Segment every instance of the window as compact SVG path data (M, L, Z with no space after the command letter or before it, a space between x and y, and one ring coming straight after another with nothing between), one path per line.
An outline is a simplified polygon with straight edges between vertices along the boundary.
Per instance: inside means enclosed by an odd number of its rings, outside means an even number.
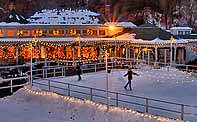
M23 36L27 37L30 36L30 30L23 30Z
M83 35L88 35L88 34L87 30L83 30Z
M3 37L3 30L0 29L0 37Z
M97 36L97 30L92 30L92 34L95 36Z
M41 29L36 29L38 30L33 30L32 32L32 36L43 36L43 30Z
M81 34L81 30L76 30L76 34Z
M15 30L7 30L7 35L8 37L12 37L15 36Z
M101 36L105 35L105 30L99 30L99 35L103 35Z

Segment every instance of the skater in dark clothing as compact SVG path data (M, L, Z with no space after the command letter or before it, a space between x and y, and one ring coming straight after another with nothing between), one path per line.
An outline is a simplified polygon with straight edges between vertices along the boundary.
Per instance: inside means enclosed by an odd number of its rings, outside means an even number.
M129 68L127 74L124 75L125 78L128 74L128 81L126 85L124 86L125 90L129 84L129 87L132 92L131 81L133 78L132 74L133 75L137 75L138 76L140 75L132 71L132 68Z
M82 80L81 79L81 75L80 77L81 73L81 69L79 64L78 66L77 64L76 69L78 77L78 81Z

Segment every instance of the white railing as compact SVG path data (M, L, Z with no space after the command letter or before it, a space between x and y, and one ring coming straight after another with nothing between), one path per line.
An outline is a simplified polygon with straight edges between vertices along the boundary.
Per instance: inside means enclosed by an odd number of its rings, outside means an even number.
M3 79L0 80L1 83L5 82L11 84L6 86L0 87L0 90L5 89L9 89L10 87L10 92L13 93L13 89L17 87L19 87L27 85L29 82L29 76L24 76L26 77L19 77L15 78ZM18 83L14 84L13 82L18 82L20 80L25 80L25 82L21 84L16 84Z

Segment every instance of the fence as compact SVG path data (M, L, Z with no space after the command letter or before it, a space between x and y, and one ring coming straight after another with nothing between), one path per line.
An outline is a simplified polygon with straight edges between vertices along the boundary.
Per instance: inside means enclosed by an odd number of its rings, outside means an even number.
M109 98L106 97L106 90L95 88L73 84L63 82L49 79L43 79L42 83L34 81L34 85L45 86L45 88L43 87L44 89L49 91L51 92L55 92L59 94L64 95L75 97L81 99L89 99L93 101L98 102L105 104L107 104L107 99L111 99L110 100L110 105L119 107L118 106L130 108L135 109L140 112L149 113L153 114L158 115L158 110L163 112L164 116L166 116L172 118L177 118L177 113L179 117L179 119L184 120L185 116L193 116L197 117L197 114L196 114L192 112L187 112L185 111L189 108L195 109L195 112L197 112L197 106L195 106L166 101L154 99L151 98L134 95L130 95L113 91L109 91L107 92L111 95L110 96ZM99 98L103 99L105 100L100 100ZM165 106L165 105L169 106L169 108Z
M55 89L64 90L63 95L69 95L67 96L78 97L84 99L88 99L106 104L106 100L109 99L111 100L110 105L125 107L135 109L138 111L148 113L154 114L158 114L158 110L167 112L162 116L168 116L172 118L177 118L177 114L178 114L179 118L183 120L188 116L192 116L197 117L197 114L194 112L197 112L197 106L181 104L177 103L159 100L145 97L141 96L131 95L126 94L113 91L108 91L110 95L109 94L110 98L106 98L106 90L71 84L53 80L47 78L53 77L66 76L72 75L72 70L74 70L74 66L61 66L57 67L55 66L53 67L46 67L42 69L33 70L33 85L39 85L47 87L46 91L47 90L55 92L62 94L62 92L56 91L52 89ZM138 67L135 60L124 60L120 59L122 60L110 61L108 63L108 67L111 69L120 69L125 68L130 65L132 65L137 68ZM105 68L105 63L98 63L94 64L87 64L84 66L82 66L82 72L84 73L95 72L106 69ZM13 80L28 79L30 78L28 77L21 77L17 78L5 79L3 81L10 82L10 86L2 87L0 87L0 89L10 88L10 91L13 92L13 88L16 87L23 86L26 84L14 85L12 84ZM171 65L176 68L178 68L177 67L184 71L189 72L191 71L195 73L197 69L197 67L186 65ZM155 66L159 66L159 68L169 66L169 64L165 64L157 62L149 62L153 67ZM38 81L34 79L41 79L47 82L48 83L42 83L36 82ZM148 64L144 61L139 61L139 64ZM169 108L168 107L167 109L165 105L162 104L168 104ZM62 86L57 85L57 84L61 84ZM99 100L100 97L103 100ZM82 89L87 89L85 90L80 90ZM173 113L174 114L169 114L169 113ZM66 94L64 94L65 92L66 90ZM26 72L29 73L30 75L30 72ZM130 105L125 105L128 104Z
M0 90L6 89L10 89L10 92L13 93L13 89L19 87L21 87L27 85L28 82L29 84L29 76L24 76L26 77L20 77L14 78L4 79L0 80L1 83L5 82L11 84L6 86L0 87ZM19 81L23 80L23 83L21 84L16 83ZM13 83L14 81L15 83L16 84Z

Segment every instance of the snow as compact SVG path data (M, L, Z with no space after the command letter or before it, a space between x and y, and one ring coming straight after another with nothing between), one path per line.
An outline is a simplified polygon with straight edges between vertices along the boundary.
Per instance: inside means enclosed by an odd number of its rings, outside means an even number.
M106 22L108 23L103 24L107 26L114 25L124 27L128 27L132 28L133 27L138 27L136 25L131 22Z
M171 122L182 122L177 120L172 120L160 117L158 117L146 114L146 116L131 110L126 110L119 108L110 108L108 112L106 110L106 106L102 106L101 104L96 104L87 100L81 100L67 97L63 97L59 95L51 93L48 93L43 92L36 88L33 88L33 92L37 92L39 94L33 94L28 90L22 88L11 96L4 98L0 98L0 113L2 122L162 122L166 121ZM41 95L41 93L45 93L45 94Z
M25 25L23 24L22 24L15 22L8 23L4 22L2 22L1 21L0 26L12 26ZM12 17L14 16L10 16L8 17Z
M135 39L135 35L137 34L124 33L126 34L123 34L119 36L118 36L115 38L119 40L124 39L122 40L129 39Z
M14 17L11 15L9 15L10 20L12 18Z
M150 42L161 43L169 43L169 40L164 40L157 38L156 38ZM183 39L179 38L181 39L174 39L174 43L187 43L188 42L187 39Z
M192 30L192 28L188 27L174 27L170 28L170 30Z
M32 16L28 19L30 25L31 24L53 24L57 25L61 24L68 25L77 25L90 24L97 25L99 24L99 20L98 18L99 14L90 11L86 9L82 10L82 9L77 10L67 9L62 9L60 10L56 9L48 10L44 9L43 11L37 12Z
M127 82L127 78L123 77L127 70L114 70L109 76L109 90L127 94L142 96L161 100L174 102L179 103L192 105L196 105L197 101L197 96L196 92L197 84L197 77L191 73L186 73L177 69L172 68L168 71L165 67L161 69L153 69L148 66L141 66L144 67L140 69L136 69L133 71L141 75L139 76L134 76L132 83L133 91L124 90L124 86ZM51 80L62 82L74 84L101 89L106 89L106 72L97 72L99 73L82 74L82 81L76 81L78 80L77 76L58 78L60 77L54 78ZM176 110L180 111L180 106L173 105L154 102L150 102L150 104L158 107L162 107L167 108L172 110ZM164 116L176 117L180 118L180 114L175 114L161 111L153 110L148 110L153 114L158 114ZM121 98L124 100L133 101L141 103L140 99L135 99L122 96ZM190 108L185 107L185 112L190 112L197 113L197 108ZM197 117L189 116L185 115L185 119L193 121L197 119ZM89 90L76 87L73 88L76 90L81 91L89 93ZM58 86L64 88L67 86L56 83L51 83L51 85ZM101 95L106 95L104 92L94 91L94 94ZM36 82L48 84L48 81L44 80L37 80ZM65 91L51 88L54 91L65 94ZM81 97L89 97L79 94L71 93L74 95ZM103 101L96 97L92 98L97 101ZM110 98L115 98L111 93ZM142 109L134 107L136 110ZM48 87L40 87L46 89L44 88L48 89ZM111 104L114 104L114 101L111 101ZM126 105L127 108L132 106ZM125 103L120 105L125 106Z

